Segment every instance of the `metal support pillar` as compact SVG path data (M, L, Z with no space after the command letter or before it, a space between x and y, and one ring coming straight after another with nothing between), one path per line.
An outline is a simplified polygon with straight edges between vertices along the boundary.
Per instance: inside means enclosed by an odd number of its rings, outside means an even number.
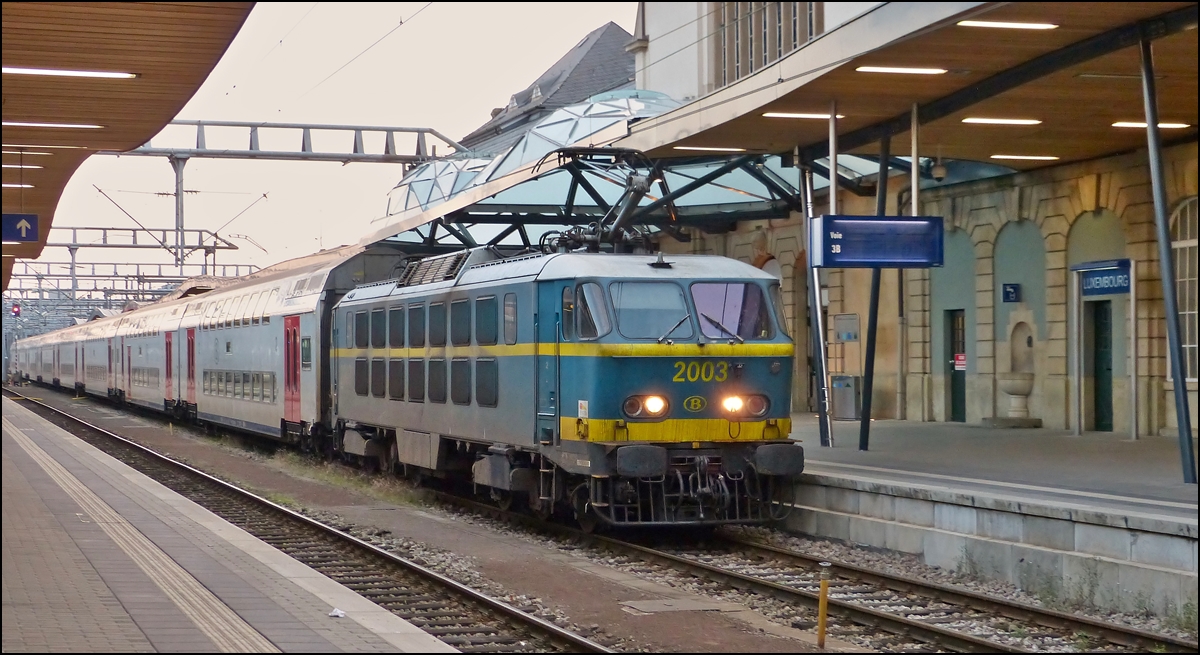
M184 198L183 175L184 168L188 160L187 156L174 155L167 158L175 171L175 218L176 240L176 252L175 263L182 268L185 256L184 243Z
M77 247L68 248L70 259L71 291L71 299L73 300L77 299L78 284L76 268L76 257L78 249Z
M867 451L869 447L870 424L872 408L874 373L878 325L878 311L881 276L881 269L874 266L871 270L871 288L870 293L864 377L863 382L862 410L859 440L859 451ZM876 216L886 216L886 209L890 152L890 136L885 136L880 142L880 155L877 188Z
M1142 83L1148 143L1148 155L1151 178L1156 232L1167 325L1169 358L1172 372L1180 454L1183 472L1183 479L1186 484L1197 484L1196 466L1191 434L1191 424L1185 379L1185 371L1179 324L1179 310L1176 292L1176 284L1167 214L1168 208L1162 157L1162 146L1159 132L1156 87L1150 37L1143 33L1140 43Z
M816 391L820 438L820 446L825 447L833 447L833 438L829 413L827 363L827 357L819 271L812 266L811 237L814 213L813 194L814 190L812 169L805 168L803 174L804 178L802 187L805 198L805 221L807 238L805 246L807 254L806 261L808 268L808 299L810 322L810 336L813 347L813 358L814 376L817 386Z
M829 189L828 214L833 215L837 213L838 170L837 129L837 110L836 99L830 103L829 124L829 153L828 157L829 163Z

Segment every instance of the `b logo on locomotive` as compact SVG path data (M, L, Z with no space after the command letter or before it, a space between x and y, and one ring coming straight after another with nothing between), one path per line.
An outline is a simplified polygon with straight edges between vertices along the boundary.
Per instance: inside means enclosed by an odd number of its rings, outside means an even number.
M688 411L693 413L702 411L706 407L707 403L703 397L699 396L690 396L684 400L683 407Z

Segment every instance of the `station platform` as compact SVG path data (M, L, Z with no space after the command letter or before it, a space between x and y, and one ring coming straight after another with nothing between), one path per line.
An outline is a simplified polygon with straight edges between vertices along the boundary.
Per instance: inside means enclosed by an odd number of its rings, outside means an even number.
M1129 440L1127 435L1096 432L1073 437L1069 432L1044 429L994 429L962 424L874 420L867 452L859 451L859 422L833 421L833 447L821 447L816 416L794 413L792 437L805 445L806 469L796 487L789 527L801 533L916 554L927 564L982 577L1006 581L1041 596L1122 611L1146 611L1169 616L1197 599L1197 486L1183 483L1177 441L1163 436Z
M30 412L16 401L3 398L3 652L457 652L450 647L360 595L317 572ZM328 616L335 607L346 613L340 618Z

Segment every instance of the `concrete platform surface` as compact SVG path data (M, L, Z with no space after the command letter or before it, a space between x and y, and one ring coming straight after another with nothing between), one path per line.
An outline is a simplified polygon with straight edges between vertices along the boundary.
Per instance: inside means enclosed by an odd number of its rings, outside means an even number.
M3 398L3 651L106 652L385 652L456 652L450 647L375 604L37 416L11 399ZM343 619L328 616L335 606L347 613Z

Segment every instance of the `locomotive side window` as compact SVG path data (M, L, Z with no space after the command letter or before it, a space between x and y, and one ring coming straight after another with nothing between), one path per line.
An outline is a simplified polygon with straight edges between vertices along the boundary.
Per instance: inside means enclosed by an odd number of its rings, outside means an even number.
M408 362L408 400L416 402L424 402L425 377L425 362L421 359L410 359Z
M447 380L446 361L443 359L432 359L429 361L428 380L428 397L431 402L441 403L445 403L446 399L446 384Z
M590 282L579 285L577 297L578 303L579 338L584 339L594 339L605 335L611 331L611 325L604 301L602 289L598 284Z
M498 340L498 329L497 316L498 310L496 296L477 298L476 303L476 340L479 345L495 345Z
M366 358L359 358L355 360L354 377L355 393L360 396L364 396L368 395L368 364Z
M611 293L618 331L627 338L644 339L689 338L694 334L682 289L678 285L668 282L619 282L611 284Z
M496 407L498 402L498 367L496 359L478 359L476 363L476 400L479 406L488 407Z
M409 347L416 348L423 348L425 344L425 314L423 305L418 304L416 305L410 305L408 311L408 321Z
M380 398L384 397L386 393L385 387L387 374L385 360L380 358L371 360L370 369L370 375L371 395Z
M691 284L691 294L700 319L701 331L707 338L716 339L740 338L755 340L772 338L773 332L767 299L758 285L747 283L705 283Z
M367 348L369 342L368 317L366 312L356 312L354 316L355 317L354 330L354 342L355 348Z
M391 359L388 363L388 384L389 398L393 400L404 400L404 360L400 359Z
M505 295L504 300L504 340L506 345L514 345L517 341L517 298L515 293L510 293Z
M402 348L404 345L404 313L402 308L391 308L388 312L389 347L394 348Z
M786 312L781 293L780 285L773 283L770 287L770 297L775 311L776 321L783 335L790 338L791 336L788 331L788 325L786 319Z
M574 295L572 287L565 287L562 293L561 326L562 337L565 341L573 339L574 325Z
M464 299L451 302L450 311L450 333L451 343L456 346L469 346L471 342L470 309L469 300Z
M471 371L470 360L465 358L457 358L451 361L451 399L454 404L461 405L469 405L471 400L471 384L470 375Z
M429 307L429 341L430 345L436 347L445 346L447 333L446 307L444 303L431 303Z
M370 344L371 348L384 348L386 341L386 317L384 309L371 310L370 327Z

